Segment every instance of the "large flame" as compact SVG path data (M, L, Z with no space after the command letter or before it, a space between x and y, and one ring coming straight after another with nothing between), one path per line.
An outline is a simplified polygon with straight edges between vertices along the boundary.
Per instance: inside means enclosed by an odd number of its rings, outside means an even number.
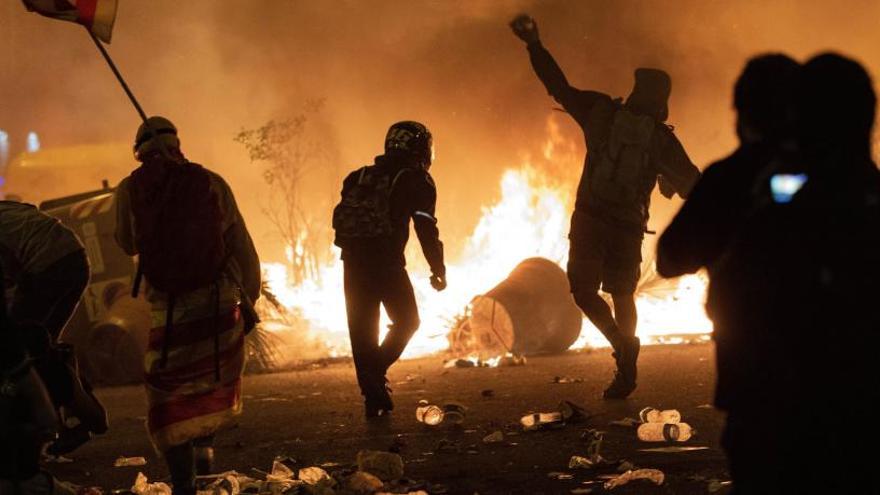
M484 293L506 277L519 262L532 256L542 256L565 266L568 250L567 230L572 201L567 189L552 185L530 165L507 170L500 180L501 198L483 209L483 214L461 253L447 262L449 288L440 294L430 289L427 270L417 263L411 271L422 323L403 356L412 357L442 351L448 347L447 334L456 315L460 314L474 296ZM346 313L342 285L342 263L337 261L321 268L316 277L295 286L290 284L284 264L266 263L264 267L268 284L281 302L306 320L312 331L322 336L337 353L348 353ZM637 296L639 315L638 335L649 341L681 342L688 335L706 335L712 330L703 308L706 284L705 275L686 276L676 282L647 282ZM574 347L609 345L596 328L585 319L582 333ZM389 321L383 312L383 335Z

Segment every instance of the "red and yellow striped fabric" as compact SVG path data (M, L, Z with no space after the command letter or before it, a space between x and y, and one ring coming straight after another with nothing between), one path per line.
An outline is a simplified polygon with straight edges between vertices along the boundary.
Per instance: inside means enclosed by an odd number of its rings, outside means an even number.
M27 9L51 18L77 23L85 26L97 37L106 43L110 42L112 35L112 31L116 16L118 0L23 0Z
M204 305L175 307L172 330L166 334L165 323L166 309L154 307L148 348L144 360L148 409L147 426L152 442L161 451L213 433L230 425L241 412L241 379L245 359L243 326L238 305L222 310L216 315L212 304ZM167 359L163 368L161 361L163 349L167 345ZM215 349L215 334L219 345ZM215 373L219 368L219 381Z

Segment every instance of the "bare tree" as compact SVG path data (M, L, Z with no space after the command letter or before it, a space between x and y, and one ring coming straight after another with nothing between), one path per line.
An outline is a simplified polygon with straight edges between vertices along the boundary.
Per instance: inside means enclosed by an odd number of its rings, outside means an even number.
M264 125L253 129L243 129L235 135L234 141L243 145L247 150L251 163L261 167L263 179L269 187L269 194L263 201L261 209L285 245L292 283L298 283L309 278L316 278L319 274L318 269L328 250L326 221L321 222L314 208L307 208L303 196L303 181L308 174L327 162L331 157L332 142L327 133L323 131L317 123L318 117L324 106L324 99L306 100L301 113L283 121L271 120Z

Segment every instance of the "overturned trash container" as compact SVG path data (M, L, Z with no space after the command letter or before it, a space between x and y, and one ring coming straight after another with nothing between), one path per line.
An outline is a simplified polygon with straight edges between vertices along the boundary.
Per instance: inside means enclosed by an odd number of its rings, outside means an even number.
M571 295L566 274L557 264L547 259L537 257L527 259L518 264L507 278L485 294L474 299L468 324L476 347L482 352L511 353L522 355L563 352L573 344L580 334L582 323L582 314Z

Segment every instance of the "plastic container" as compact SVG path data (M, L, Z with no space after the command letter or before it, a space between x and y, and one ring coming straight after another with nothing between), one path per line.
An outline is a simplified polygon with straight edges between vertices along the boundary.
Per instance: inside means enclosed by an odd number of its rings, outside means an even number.
M564 420L563 416L561 412L544 412L540 413L535 413L524 416L521 419L521 423L526 430L532 430L546 428L562 424Z
M672 423L676 424L681 422L681 415L679 411L675 409L664 410L660 410L650 407L646 407L640 411L639 416L643 423Z
M420 422L430 426L434 426L438 425L444 421L445 417L443 409L436 405L430 404L425 400L421 400L416 410L416 419Z
M693 435L693 429L686 423L668 423L651 422L644 423L638 427L637 434L639 440L647 442L684 442L690 439Z

